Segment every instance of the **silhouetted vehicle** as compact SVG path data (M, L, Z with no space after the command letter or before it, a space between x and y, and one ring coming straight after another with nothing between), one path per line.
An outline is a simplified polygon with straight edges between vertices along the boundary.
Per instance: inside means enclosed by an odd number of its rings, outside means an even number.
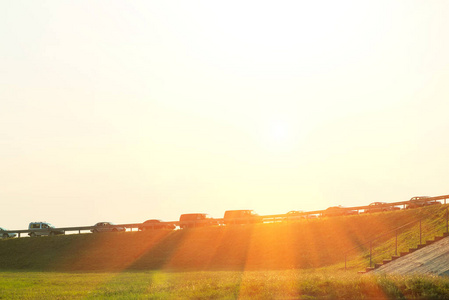
M296 211L289 211L286 215L285 221L293 221L303 219L309 219L316 218L318 217L314 214L308 214L303 211L299 210L299 211L294 210Z
M286 216L285 220L289 221L293 221L302 219L306 219L308 215L304 214L304 211L299 211L293 210L295 211L289 211L286 215Z
M7 229L0 227L0 235L1 235L3 239L12 238L16 237L18 235L15 233L7 233L3 231L8 231Z
M400 208L395 206L392 206L385 202L372 202L366 210L365 208L365 212L368 213L383 212L387 211L400 210Z
M440 202L436 200L425 201L432 197L426 196L416 196L418 197L413 197L409 200L410 202L406 205L406 209L416 208L421 207L435 205L441 205L441 202Z
M182 214L180 217L179 225L181 229L185 228L198 227L218 225L218 221L211 218L208 214L202 213L190 213L188 214Z
M262 223L263 221L262 217L257 214L252 210L227 210L229 211L225 211L224 218L224 223L225 225L234 224L243 224L258 223Z
M330 207L325 210L322 214L324 217L343 216L350 215L354 215L358 214L358 212L353 210L351 210L345 207L339 206L333 206L335 207Z
M39 236L54 235L60 235L65 233L64 231L56 229L54 226L49 223L45 222L30 222L29 225L28 229L33 231L27 234L31 237Z
M99 222L95 224L93 229L91 229L92 234L93 233L104 232L113 232L126 231L126 228L115 224L110 222Z
M142 223L138 228L138 230L143 231L153 229L169 229L173 230L177 227L172 223L167 223L160 221L162 220L155 219L151 219Z

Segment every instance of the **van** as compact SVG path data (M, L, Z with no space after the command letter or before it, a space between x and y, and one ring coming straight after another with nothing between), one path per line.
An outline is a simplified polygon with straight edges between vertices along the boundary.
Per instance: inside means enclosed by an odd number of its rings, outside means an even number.
M64 234L65 232L61 230L55 228L52 224L45 222L30 222L28 228L31 232L27 234L31 237L39 236L56 235Z
M218 221L211 218L208 214L202 213L192 213L188 214L183 214L180 216L179 225L181 229L185 228L196 227L210 226L214 225L218 225Z

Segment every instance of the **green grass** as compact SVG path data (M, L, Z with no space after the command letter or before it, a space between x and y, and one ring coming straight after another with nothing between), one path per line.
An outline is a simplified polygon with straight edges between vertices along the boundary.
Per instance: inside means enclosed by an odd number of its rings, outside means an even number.
M393 212L392 215L398 218L398 225L406 224L413 221L414 223L401 229L397 233L398 237L397 242L397 255L401 252L407 252L411 248L416 248L420 243L425 244L427 240L432 240L437 236L442 236L446 229L446 206L431 206L424 208L416 209L398 212ZM372 244L372 266L376 263L380 263L385 259L389 259L396 254L396 232L392 231L378 240L374 240ZM361 270L369 266L370 254L369 243L367 243L357 250L349 253L347 265L348 269ZM421 227L421 236L420 233L420 225L417 221L422 218ZM344 264L338 263L341 267ZM407 214L407 218L402 217Z
M312 271L286 270L284 271L257 271L179 272L163 272L157 271L110 273L66 273L44 272L0 272L0 299L163 299L293 299L297 298L308 299L449 299L449 278L428 276L374 276L366 275L362 276L348 272L328 271Z
M158 230L143 232L130 232L95 234L86 234L62 236L0 240L0 268L3 270L71 272L110 272L160 270L180 271L255 270L308 269L337 265L344 269L345 254L348 249L355 248L348 256L348 267L356 271L366 268L369 262L369 242L372 237L423 216L423 241L432 238L443 230L444 226L435 231L435 225L443 225L444 206L344 217L327 218L287 223L201 228L174 231ZM374 246L374 262L378 262L394 254L394 237L386 236L378 241ZM399 236L399 251L404 251L411 247L416 247L419 242L419 236L416 232L403 231Z

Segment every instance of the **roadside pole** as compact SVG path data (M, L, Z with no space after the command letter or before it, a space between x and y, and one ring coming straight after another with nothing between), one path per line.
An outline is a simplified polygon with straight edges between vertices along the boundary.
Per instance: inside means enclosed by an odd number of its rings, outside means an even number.
M449 214L448 207L446 207L446 233L449 233Z
M398 230L396 230L396 234L395 249L395 254L397 257L398 253Z

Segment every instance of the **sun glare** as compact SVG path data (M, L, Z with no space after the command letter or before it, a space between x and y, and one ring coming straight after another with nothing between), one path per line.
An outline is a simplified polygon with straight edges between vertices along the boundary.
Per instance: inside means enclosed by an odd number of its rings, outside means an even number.
M271 135L274 141L279 144L287 141L289 137L289 129L287 124L283 122L273 122L271 125Z
M286 152L291 151L302 141L300 140L304 138L301 133L301 128L298 126L301 124L294 124L290 122L283 120L275 120L268 123L263 127L261 135L261 139L264 147L267 151L272 152Z

